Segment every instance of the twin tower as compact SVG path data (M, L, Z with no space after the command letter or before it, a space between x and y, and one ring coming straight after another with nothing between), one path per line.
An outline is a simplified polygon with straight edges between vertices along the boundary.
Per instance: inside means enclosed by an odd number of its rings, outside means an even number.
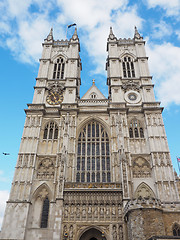
M0 239L7 240L126 240L172 239L180 235L180 207L179 194L175 179L162 117L160 103L155 100L152 81L148 66L148 59L145 53L145 42L135 27L133 39L117 39L111 28L107 41L107 49L108 55L106 64L108 92L107 99L96 86L94 80L90 89L80 98L81 73L80 45L76 28L71 40L54 40L52 30L44 41L38 76L36 80L33 101L26 110L26 119L11 191L6 208Z

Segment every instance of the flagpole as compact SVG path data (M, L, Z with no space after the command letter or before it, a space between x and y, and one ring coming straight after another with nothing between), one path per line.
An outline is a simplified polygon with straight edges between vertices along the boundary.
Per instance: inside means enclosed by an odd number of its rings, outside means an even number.
M179 160L177 159L179 159L176 155L178 165L179 173L180 176L180 169Z
M65 41L67 38L67 32L68 26L67 24L66 31L66 36Z

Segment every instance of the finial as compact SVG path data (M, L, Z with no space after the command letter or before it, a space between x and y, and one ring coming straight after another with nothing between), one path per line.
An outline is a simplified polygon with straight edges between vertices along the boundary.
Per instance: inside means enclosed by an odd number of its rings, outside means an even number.
M53 28L51 28L50 31L49 35L53 35Z
M77 32L77 28L76 27L74 33L72 37L73 40L77 40L78 38Z
M139 40L144 38L139 34L139 33L136 26L135 25L135 30L134 37L135 39L139 39Z
M95 79L92 80L93 85L95 85Z
M113 34L113 31L111 26L110 29L110 34Z
M112 40L116 40L116 38L113 32L112 27L110 27L109 39Z
M51 28L49 33L46 39L48 41L54 40L53 39L53 28Z

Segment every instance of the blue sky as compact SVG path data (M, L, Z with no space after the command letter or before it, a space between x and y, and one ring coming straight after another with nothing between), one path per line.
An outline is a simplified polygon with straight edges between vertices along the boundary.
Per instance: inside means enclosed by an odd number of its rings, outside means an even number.
M134 33L134 26L136 25L139 31L146 41L146 51L149 58L149 65L155 88L156 99L161 102L164 108L163 117L174 168L178 171L176 156L180 156L180 46L180 0L139 0L135 1L125 0L103 0L99 1L93 0L51 0L47 1L43 0L0 0L0 37L1 85L0 104L1 108L0 151L0 226L1 224L5 203L9 193L24 125L25 115L24 111L26 104L32 102L33 94L33 88L38 71L39 64L38 61L41 56L42 47L41 44L48 34L52 26L54 28L54 39L65 39L66 25L76 22L81 46L81 56L83 69L81 76L82 80L81 91L81 97L92 84L92 79L96 78L96 84L103 93L107 96L105 63L107 55L106 50L106 42L109 31L111 25L117 38L132 38ZM68 38L70 38L74 30L72 27L68 32ZM4 156L1 152L9 152L10 156Z

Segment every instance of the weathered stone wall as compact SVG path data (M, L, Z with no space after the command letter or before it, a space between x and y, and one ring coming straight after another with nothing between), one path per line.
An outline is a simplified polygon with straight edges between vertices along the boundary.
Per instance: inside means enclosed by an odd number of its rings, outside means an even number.
M161 210L155 209L138 209L136 210L132 210L128 216L128 223L127 221L128 229L128 240L144 240L148 239L153 236L161 236L165 235L165 231L163 219L163 215Z
M163 218L165 229L166 235L171 236L173 235L173 231L172 228L175 223L178 223L180 226L180 212L166 212L164 213L163 214Z

